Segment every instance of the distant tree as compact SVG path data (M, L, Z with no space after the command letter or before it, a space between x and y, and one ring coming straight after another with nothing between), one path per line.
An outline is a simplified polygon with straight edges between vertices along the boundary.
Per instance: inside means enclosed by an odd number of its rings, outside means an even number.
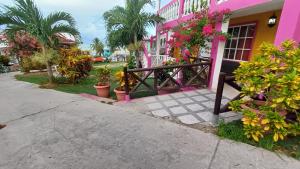
M97 56L103 55L104 51L104 44L101 42L99 38L95 38L92 42L91 47L91 49L95 51Z
M6 25L5 32L8 34L16 34L19 32L24 32L33 37L38 41L41 48L41 57L49 58L49 51L57 46L59 40L57 35L65 33L72 35L76 38L80 37L79 36L79 32L75 27L75 21L73 17L69 13L63 12L58 12L52 13L46 17L43 16L41 12L36 5L33 0L14 0L15 4L14 6L10 6L4 5L3 8L4 11L0 13L0 25ZM46 62L48 73L49 83L53 83L53 78L52 65L51 60L47 60Z
M149 5L153 6L153 2L150 0L126 0L125 7L117 6L103 14L106 25L106 28L108 33L108 37L107 37L109 45L112 49L118 47L126 47L131 44L138 44L138 42L143 40L143 38L147 33L146 28L150 26L154 26L156 22L157 23L162 21L164 19L155 14L149 13L144 11L145 5ZM135 54L138 59L139 53L139 48L136 48Z

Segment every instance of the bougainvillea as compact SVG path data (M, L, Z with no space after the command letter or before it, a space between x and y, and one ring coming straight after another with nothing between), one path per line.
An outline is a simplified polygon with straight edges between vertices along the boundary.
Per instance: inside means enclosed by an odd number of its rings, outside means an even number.
M189 62L192 60L186 60L186 57L193 58L198 57L200 51L209 51L209 47L208 43L212 41L215 37L216 38L221 41L225 41L227 37L227 34L223 32L217 30L217 25L228 20L230 12L228 9L215 12L211 12L210 13L208 9L204 9L200 12L195 12L193 18L173 29L174 32L171 39L168 42L172 49L172 53L174 57L183 59ZM177 52L179 48L182 52Z

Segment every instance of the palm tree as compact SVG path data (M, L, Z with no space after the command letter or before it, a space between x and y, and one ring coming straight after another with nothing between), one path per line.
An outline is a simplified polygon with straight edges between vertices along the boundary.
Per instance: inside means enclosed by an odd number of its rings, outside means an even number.
M138 44L138 42L143 40L143 38L147 33L146 28L150 26L154 26L156 23L160 22L164 19L155 14L149 13L144 11L145 5L149 5L153 6L153 2L150 0L126 0L126 4L125 8L123 7L117 6L110 10L104 13L103 17L106 23L106 27L108 34L108 42L111 48L128 46L130 44ZM138 48L135 52L136 57L138 58L139 54Z
M73 17L69 13L63 12L58 12L52 13L45 17L43 16L41 12L36 5L33 0L15 0L15 6L3 6L4 11L0 13L0 25L6 25L5 32L8 34L15 34L19 32L27 33L28 34L36 39L41 47L41 56L45 58L49 56L47 54L50 49L56 48L58 41L58 35L62 35L64 33L72 35L76 38L79 38L79 33L75 26L75 21ZM53 78L52 65L51 60L47 60L46 62L49 80L49 84L53 82Z
M98 56L102 55L104 51L104 45L100 40L99 38L95 38L92 42L91 47L91 49L95 51Z

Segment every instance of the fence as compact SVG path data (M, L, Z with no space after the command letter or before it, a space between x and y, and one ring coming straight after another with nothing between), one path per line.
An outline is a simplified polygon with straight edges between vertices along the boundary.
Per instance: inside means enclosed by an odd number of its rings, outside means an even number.
M126 95L132 96L132 94L140 92L150 92L156 94L160 92L165 90L166 88L171 89L180 89L180 88L193 86L194 87L207 87L209 82L211 63L211 59L201 59L198 63L190 64L175 65L154 67L152 68L130 69L126 67L124 69L125 87Z
M241 87L234 82L235 79L234 76L230 76L223 72L221 72L219 78L219 80L217 90L215 103L214 112L215 115L220 115L218 114L223 113L229 111L230 111L229 108L229 103L228 103L222 107L221 106L222 99L223 93L223 91L225 83L227 83L234 88L239 91L241 91ZM238 95L230 101L239 100L242 96L241 92L239 95Z

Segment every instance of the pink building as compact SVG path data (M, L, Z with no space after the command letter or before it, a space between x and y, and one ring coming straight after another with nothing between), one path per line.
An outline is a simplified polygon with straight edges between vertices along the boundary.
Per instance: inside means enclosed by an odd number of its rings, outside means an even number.
M262 42L269 42L277 45L286 39L292 39L300 43L300 0L212 0L205 2L202 0L171 0L167 5L160 7L160 2L158 1L158 14L166 19L164 23L156 26L157 33L156 36L151 37L149 41L145 42L145 58L148 66L153 66L158 65L163 61L168 59L168 45L166 43L172 34L172 28L194 16L192 10L200 10L201 3L207 3L211 11L215 11L223 9L229 9L233 12L229 22L218 25L218 29L222 31L231 34L231 38L225 42L213 41L210 54L205 54L201 55L212 59L212 67L210 88L216 89L218 82L219 73L222 71L230 73L239 65L239 62L248 61L252 56L257 54L257 50Z

